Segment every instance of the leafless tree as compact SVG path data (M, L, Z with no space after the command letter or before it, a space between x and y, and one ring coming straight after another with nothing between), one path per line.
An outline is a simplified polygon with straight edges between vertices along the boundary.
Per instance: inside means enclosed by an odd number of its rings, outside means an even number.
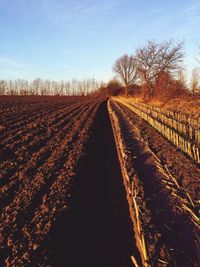
M194 68L192 71L192 73L190 83L192 93L194 94L200 91L200 69L198 68Z
M108 82L106 87L107 91L107 95L112 95L110 96L114 95L112 96L117 95L119 95L123 93L124 89L119 81L115 79L113 79Z
M41 93L41 80L42 79L38 78L34 80L33 79L31 86L32 86L32 90L34 91L36 95L40 95Z
M154 42L156 41L149 41L144 47L138 48L136 52L137 70L142 82L146 83L149 87L150 95L153 95L155 82L160 73L167 73L172 76L177 73L181 66L183 59L183 42L179 42L174 44L172 40L168 40L170 41L166 41L159 43Z
M129 87L135 83L137 79L136 62L134 56L129 56L126 54L124 55L118 59L116 61L113 67L113 70L117 76L118 77L121 79L125 86L126 94L127 96Z
M186 91L188 88L186 76L185 70L183 69L179 69L177 73L177 80L183 89L184 90Z
M59 96L66 95L70 96L71 95L84 96L88 95L93 92L98 91L96 90L100 87L102 83L99 82L92 78L91 79L81 80L74 79L71 81L60 81L60 82L49 80L43 80L39 78L36 79L32 81L28 81L23 79L11 80L0 80L0 95L40 95L44 96L49 95L55 95Z
M11 80L10 79L7 83L7 91L9 95L15 95L18 93L15 91L14 82Z
M0 80L0 95L5 95L6 91L6 85L5 87L6 84L4 80Z

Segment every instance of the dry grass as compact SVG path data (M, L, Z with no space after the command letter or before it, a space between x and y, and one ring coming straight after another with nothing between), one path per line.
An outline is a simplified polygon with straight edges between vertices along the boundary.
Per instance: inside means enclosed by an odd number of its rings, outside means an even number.
M184 95L186 96L181 96L173 99L165 98L167 99L162 99L156 98L152 99L147 103L149 104L168 109L189 113L196 113L196 112L200 113L200 95L191 96L189 95ZM141 98L135 98L134 101L138 101L143 102L145 101Z

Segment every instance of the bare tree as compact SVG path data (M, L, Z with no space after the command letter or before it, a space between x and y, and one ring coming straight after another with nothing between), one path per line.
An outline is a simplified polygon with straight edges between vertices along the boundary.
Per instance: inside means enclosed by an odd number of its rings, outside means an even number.
M193 94L197 93L200 89L200 69L198 68L194 68L192 71L191 79L190 82L191 90Z
M41 80L42 79L38 78L32 81L32 89L35 93L37 95L43 94L41 92Z
M158 76L162 73L168 73L169 75L173 75L177 73L181 66L183 59L183 43L181 42L174 44L172 40L171 40L160 43L156 43L155 41L148 41L147 45L141 48L137 49L136 53L137 69L139 75L142 81L146 83L150 90L150 95L153 95L155 82Z
M12 80L9 80L7 83L7 91L9 95L16 95L17 94L15 90L14 83Z
M178 69L177 76L177 81L178 81L180 85L183 89L184 90L186 91L188 88L186 77L186 74L184 69L180 69L179 71Z
M108 82L106 87L107 91L107 95L115 95L115 96L123 93L124 90L122 89L124 89L119 81L115 79L113 79Z
M137 79L136 62L135 58L133 56L129 56L126 54L124 55L118 59L116 61L113 67L113 70L117 76L121 79L125 86L126 94L127 96L129 87L135 83Z
M61 95L85 96L90 94L98 90L102 83L99 82L92 78L85 80L80 80L74 79L71 81L59 81L61 82L50 80L43 80L39 78L38 78L30 82L30 81L22 79L12 80L0 80L0 95L40 95L44 96L48 95L52 95L63 96Z
M6 82L4 80L0 80L0 95L5 95L6 91Z

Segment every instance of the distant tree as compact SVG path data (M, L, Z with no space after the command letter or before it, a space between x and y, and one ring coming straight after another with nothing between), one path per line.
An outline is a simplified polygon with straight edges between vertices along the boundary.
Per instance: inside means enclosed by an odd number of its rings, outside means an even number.
M102 84L102 82L99 82L92 78L93 79L81 80L74 79L71 81L59 81L61 82L50 80L43 80L39 78L36 79L30 82L27 80L22 79L12 80L0 80L0 95L40 95L44 96L49 95L55 95L59 96L66 95L71 95L75 96L76 95L85 96L90 94L93 92L97 91L98 89Z
M188 90L188 87L186 78L186 74L184 70L185 69L180 69L177 74L177 79L179 83L183 89L184 91Z
M183 70L182 72L181 70L179 76L176 80L171 77L169 73L165 72L159 74L156 79L154 93L156 97L163 98L173 98L178 96L182 94L185 94L187 90L187 86L184 74Z
M6 82L4 80L0 80L0 95L5 95L6 93Z
M149 41L144 47L138 48L136 52L137 70L138 73L142 82L148 85L150 95L154 95L154 90L155 82L158 76L162 73L169 73L172 77L180 69L183 58L183 43L179 41L176 45L171 40L160 43L156 43L155 41Z
M135 83L137 79L136 62L135 58L133 56L129 56L126 54L124 55L118 59L116 61L113 67L113 70L116 75L120 78L123 83L124 83L126 96L128 95L128 91L129 87Z
M46 95L52 95L53 94L52 87L52 82L50 80L46 80L44 81L43 81L42 85L44 89L43 90Z
M65 90L64 94L68 96L70 95L70 82L68 81L66 82L65 83L65 87L64 85Z
M169 95L170 91L173 81L170 75L166 72L161 72L163 73L159 73L156 78L155 83L154 89L155 91L154 90L155 95L161 97L165 97L168 93Z
M7 91L9 95L16 95L17 93L15 89L14 82L11 80L10 79L7 83Z
M141 95L142 89L141 85L134 83L136 84L131 85L129 88L129 95L136 96L137 96Z
M110 80L107 84L107 93L108 95L112 95L114 96L122 94L123 90L123 88L120 82L114 79L112 80Z
M23 79L19 79L16 81L17 86L14 90L15 92L14 94L20 93L18 94L22 95L26 95L30 94L29 85L28 81ZM15 82L13 80L13 85L15 88L14 84L15 86Z
M101 84L99 88L98 89L98 90L90 92L90 95L95 96L108 96L108 92L107 88L105 84Z
M192 73L190 83L191 90L193 94L194 94L200 91L200 69L198 68L194 68L192 71Z
M188 93L187 87L183 87L182 81L181 83L180 80L173 80L173 82L170 88L168 95L171 98L178 97L180 96Z
M31 84L32 90L34 93L34 94L38 95L42 94L43 91L42 86L42 80L40 78L36 78L38 79L33 80Z

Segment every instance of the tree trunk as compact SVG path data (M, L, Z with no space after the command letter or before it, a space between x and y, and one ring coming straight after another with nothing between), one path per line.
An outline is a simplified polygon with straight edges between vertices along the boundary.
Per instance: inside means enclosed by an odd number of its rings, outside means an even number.
M125 88L125 94L127 98L128 96L128 85L126 85Z

